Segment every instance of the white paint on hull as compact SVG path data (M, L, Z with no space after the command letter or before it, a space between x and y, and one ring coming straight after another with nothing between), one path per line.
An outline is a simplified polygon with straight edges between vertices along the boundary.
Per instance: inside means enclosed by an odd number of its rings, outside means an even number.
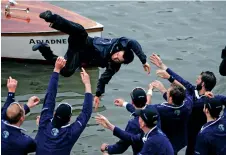
M42 56L39 51L32 51L32 46L38 42L36 41L42 40L46 42L49 42L49 44L51 48L55 55L64 56L66 52L68 47L68 43L67 38L68 40L68 35L64 35L42 36L2 36L1 41L2 45L1 54L2 57L11 58L28 59L41 60L45 60ZM93 32L89 33L89 36L93 37L98 36L96 37L101 37L102 32Z

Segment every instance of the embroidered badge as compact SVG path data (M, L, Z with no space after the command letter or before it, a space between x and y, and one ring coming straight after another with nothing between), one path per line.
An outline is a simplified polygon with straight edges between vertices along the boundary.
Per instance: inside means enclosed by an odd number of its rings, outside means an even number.
M175 110L174 113L175 115L179 116L180 114L180 110Z
M60 131L56 128L53 128L51 132L51 133L53 136L57 136L59 132Z
M2 134L3 138L7 139L9 135L9 132L7 131L3 131Z
M224 131L225 129L224 130L224 125L223 124L219 124L218 127L218 128L220 131Z

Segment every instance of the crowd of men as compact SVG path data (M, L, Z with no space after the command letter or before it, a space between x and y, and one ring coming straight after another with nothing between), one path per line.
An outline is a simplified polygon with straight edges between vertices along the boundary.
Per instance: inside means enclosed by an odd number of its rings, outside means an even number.
M32 46L34 51L39 50L42 55L55 66L51 75L40 116L37 120L38 130L37 135L33 138L25 134L21 126L25 120L27 113L41 101L37 96L32 96L25 105L15 101L15 94L17 86L17 80L11 77L7 81L8 95L6 101L1 110L1 153L4 155L22 155L34 152L38 155L69 155L72 148L84 130L92 114L93 101L95 108L98 108L100 98L105 90L105 86L111 79L114 74L119 71L121 64L128 64L132 62L134 58L134 53L139 57L145 70L150 74L150 66L147 61L147 57L144 53L139 43L135 40L123 37L119 38L108 39L99 37L91 38L80 24L70 21L50 11L40 13L40 17L49 23L52 28L59 30L69 35L68 41L69 43L68 50L64 57L60 57L53 54L48 44L42 43ZM167 80L172 84L167 88L159 81L153 81L148 86L149 88L147 92L142 88L138 87L134 88L130 94L132 103L129 103L120 98L114 100L115 105L126 108L128 112L132 114L133 118L129 120L125 130L123 130L109 122L107 118L100 114L95 117L97 123L112 131L114 136L120 139L116 144L110 144L103 143L99 150L104 154L123 154L132 145L133 155L175 155L186 146L186 155L222 155L226 154L226 109L222 108L226 105L226 96L213 94L212 91L216 84L217 80L213 72L209 71L201 72L196 81L196 85L193 85L184 79L164 64L158 55L152 54L150 57L150 62L159 68L155 73L160 77ZM81 69L81 78L85 88L85 93L83 107L81 112L76 120L71 120L72 114L72 106L67 103L61 103L55 108L59 76L60 74L66 77L71 76L75 71ZM102 67L106 69L99 80L95 97L93 97L91 90L90 78L83 67L88 65ZM164 102L157 104L152 104L153 89L157 89L162 93ZM224 67L226 55L226 48L222 52L222 61L219 72L223 75L225 72Z

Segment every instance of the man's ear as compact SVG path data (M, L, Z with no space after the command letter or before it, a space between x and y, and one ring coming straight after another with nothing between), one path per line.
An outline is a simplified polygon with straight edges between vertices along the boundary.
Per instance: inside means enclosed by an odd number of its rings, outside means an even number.
M24 122L25 120L25 116L22 116L20 119L21 122Z
M169 100L172 104L173 102L171 95L170 97L169 95Z

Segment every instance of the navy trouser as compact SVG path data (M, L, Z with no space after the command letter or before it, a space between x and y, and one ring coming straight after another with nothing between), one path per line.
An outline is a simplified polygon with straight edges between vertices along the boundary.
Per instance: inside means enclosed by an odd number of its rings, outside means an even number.
M69 35L68 42L68 49L64 57L67 61L65 67L61 70L60 74L65 77L68 77L72 75L75 71L77 69L81 66L80 57L81 52L83 52L87 45L87 42L88 34L82 25L75 23L64 18L56 14L54 14L51 21L50 27L65 33ZM42 54L46 60L50 61L53 65L55 62L58 56L54 55L53 52L50 47L47 47L43 46L39 48L39 50Z

